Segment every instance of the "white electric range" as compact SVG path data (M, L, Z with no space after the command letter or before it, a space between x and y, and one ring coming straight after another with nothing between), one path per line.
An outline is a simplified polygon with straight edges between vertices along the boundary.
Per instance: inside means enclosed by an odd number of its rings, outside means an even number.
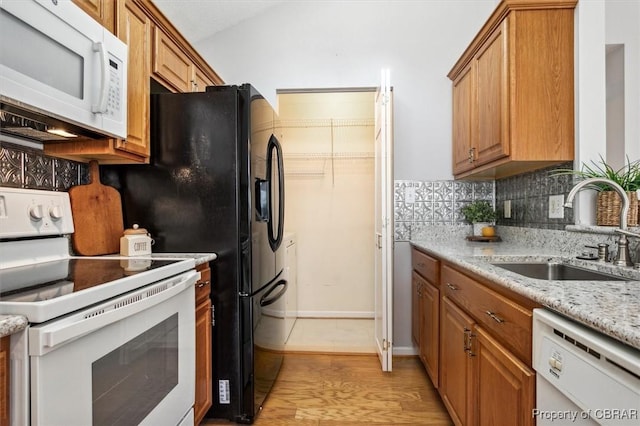
M68 235L74 231L68 194L61 192L0 188L0 314L24 315L29 321L28 328L11 336L11 425L91 425L111 424L172 425L193 424L195 365L194 283L200 278L193 259L146 257L82 257L70 255Z

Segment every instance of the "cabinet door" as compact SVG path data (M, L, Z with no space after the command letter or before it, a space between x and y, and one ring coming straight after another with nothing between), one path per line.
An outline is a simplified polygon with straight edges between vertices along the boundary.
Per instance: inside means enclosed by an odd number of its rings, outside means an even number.
M153 64L153 74L178 92L191 92L193 84L193 64L178 45L166 34L159 28L155 26L154 31Z
M205 92L206 86L210 86L214 85L213 81L207 77L207 76L201 69L194 65L193 70L193 78L192 85L193 83L192 91L197 92Z
M73 3L80 7L81 9L106 28L113 33L115 28L115 20L116 14L115 7L117 0L73 0Z
M0 339L0 426L4 426L9 425L10 417L10 353L10 336L5 336Z
M420 310L421 304L421 286L422 280L415 271L412 271L412 339L415 344L420 351L420 337L421 333L420 329L421 319L421 314Z
M439 371L438 367L439 355L439 289L428 282L424 281L422 286L421 297L421 321L420 356L433 383L436 388L439 386Z
M477 424L481 426L509 426L513 425L532 426L534 422L531 414L535 404L535 372L530 369L480 327L475 330L474 360L475 386L475 410L477 417Z
M473 389L472 354L468 349L471 331L474 325L474 321L445 296L442 300L441 330L440 377L440 390L443 401L455 425L473 425L472 395Z
M195 419L195 424L198 425L212 404L212 303L210 299L211 287L211 270L208 263L202 263L195 268L202 274L200 280L196 283L195 296L195 302L196 340L195 344L196 356L195 371L196 379L194 413Z
M453 83L453 136L453 170L454 174L460 173L471 169L473 166L472 138L476 131L476 126L477 122L474 115L475 93L474 74L470 64Z
M195 366L196 374L195 383L196 381L194 412L195 422L194 424L198 425L212 404L212 361L211 357L212 351L212 323L211 300L207 299L196 307L195 315L196 327L196 343L195 341L196 355Z
M119 140L116 145L117 149L147 157L150 155L149 133L150 107L149 67L150 61L151 37L151 25L149 17L131 0L120 0L119 14L118 37L128 45L129 52L128 56L127 121L127 140Z
M474 161L475 166L509 155L508 125L509 127L508 111L507 30L508 18L494 31L473 60L476 74L477 98L477 137L475 141L476 149Z

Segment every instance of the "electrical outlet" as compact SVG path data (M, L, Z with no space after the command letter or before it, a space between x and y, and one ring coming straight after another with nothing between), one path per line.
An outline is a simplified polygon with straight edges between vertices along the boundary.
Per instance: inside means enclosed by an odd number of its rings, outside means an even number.
M415 187L410 186L412 187L406 187L405 190L405 200L403 200L407 203L415 203L416 194L416 190Z
M549 211L548 218L564 218L564 194L554 195L549 196Z
M503 214L504 218L511 218L511 200L505 200L503 206Z

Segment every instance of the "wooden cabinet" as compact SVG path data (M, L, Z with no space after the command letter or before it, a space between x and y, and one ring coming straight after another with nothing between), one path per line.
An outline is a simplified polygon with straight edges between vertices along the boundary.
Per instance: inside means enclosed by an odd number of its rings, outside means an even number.
M0 426L7 426L10 422L10 344L10 336L5 336L0 339Z
M119 0L120 7L118 35L129 47L129 57L127 102L128 106L127 122L128 132L126 141L116 141L116 148L146 158L150 155L150 138L149 133L150 105L149 71L151 40L151 21L141 8L131 0Z
M474 321L446 297L442 299L441 330L440 348L441 354L440 375L441 379L439 390L443 401L455 425L473 425L473 384L472 359L473 353L470 352L469 343Z
M556 0L549 2L503 0L448 74L453 83L453 172L456 178L475 177L500 178L544 167L561 162L574 160L574 151L573 12L577 0Z
M436 389L439 385L439 292L438 288L427 281L423 280L420 290L420 299L421 303L420 310L420 342L419 347L420 357L430 378Z
M440 319L439 298L439 261L423 253L416 249L412 249L412 263L413 267L412 278L412 337L419 351L419 356L425 368L435 387L439 386L439 323Z
M441 384L439 389L444 403L456 425L533 425L533 419L531 415L535 400L535 373L531 367L531 309L522 306L490 289L450 266L444 265L442 269L442 304L440 353L441 359Z
M535 425L532 414L535 404L535 372L525 364L517 358L481 327L475 326L474 331L475 347L473 360L474 388L476 424L480 425L501 426L509 426L513 425L530 426Z
M194 412L195 421L194 424L199 425L212 404L213 399L212 390L212 318L212 304L210 299L211 285L211 271L208 264L203 264L198 266L197 270L201 272L201 278L196 284L195 311L196 333L196 342L195 346L196 354L195 366L196 374L196 382Z
M170 37L170 36L159 28L155 26L154 30L153 59L153 65L152 69L154 77L168 87L177 92L200 92L204 91L207 85L213 85L213 81L202 71Z
M112 139L108 138L95 140L82 139L70 142L48 143L44 146L45 154L80 161L96 160L102 164L148 163L150 155L150 78L154 79L170 90L176 92L204 91L204 86L223 83L223 81L164 16L150 0L74 0L80 7L112 31L128 45L127 130L127 140ZM109 26L108 21L114 22Z
M116 0L72 0L74 4L75 4L106 28L111 32L115 34L116 18Z
M471 71L471 67L469 64L453 82L453 130L452 138L453 144L453 174L457 175L473 168L473 145L472 138L475 133L474 120L472 119L475 110L474 95L474 91L475 85L473 81L474 75Z

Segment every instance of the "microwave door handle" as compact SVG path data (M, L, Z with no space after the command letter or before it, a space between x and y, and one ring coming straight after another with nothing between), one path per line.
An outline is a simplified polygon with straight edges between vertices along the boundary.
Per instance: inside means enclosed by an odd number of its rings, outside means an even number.
M108 59L107 52L102 42L94 42L93 47L93 51L99 53L101 65L101 77L100 96L97 104L92 105L92 112L96 114L106 113L109 87L109 80Z

